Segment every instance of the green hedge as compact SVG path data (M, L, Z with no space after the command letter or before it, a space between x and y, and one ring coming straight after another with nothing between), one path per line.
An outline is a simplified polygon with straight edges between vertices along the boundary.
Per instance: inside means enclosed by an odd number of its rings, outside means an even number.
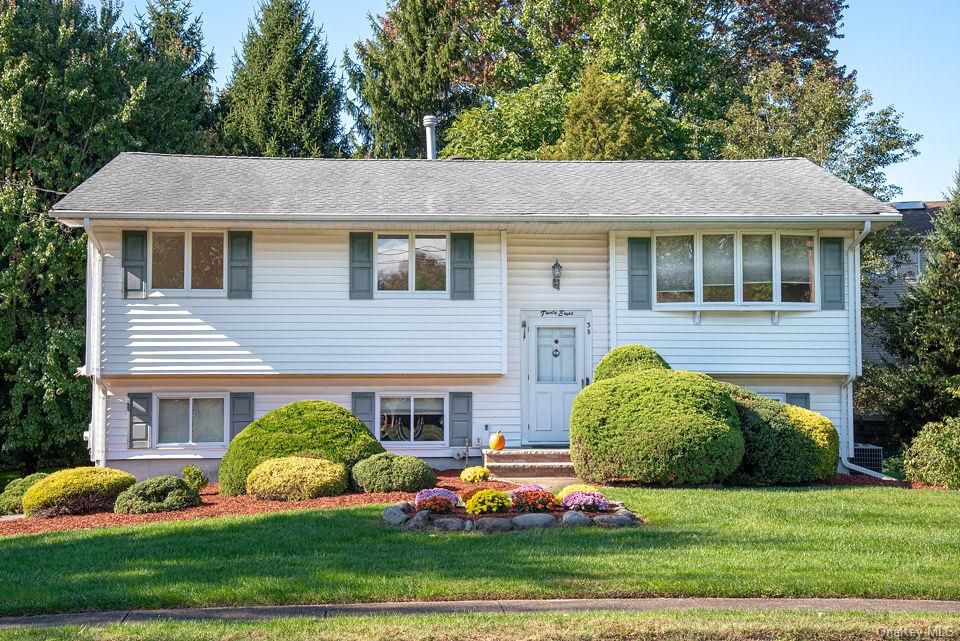
M271 459L260 464L250 473L246 480L246 490L249 495L260 500L300 501L325 496L336 496L346 491L348 484L348 474L344 465L319 458L294 456Z
M48 474L38 472L23 478L15 479L9 482L0 495L0 515L19 514L23 512L22 503L23 496L30 487L48 476Z
M350 468L358 461L385 451L362 422L347 410L334 403L326 401L298 401L272 411L250 424L232 440L221 463L219 471L220 493L229 496L243 494L247 477L257 465L269 459L309 452Z
M201 501L198 491L182 478L174 476L159 476L138 482L122 492L117 498L114 507L115 513L130 514L142 514L179 511L191 507L200 505Z
M735 406L723 385L703 374L675 370L653 369L619 376L594 383L581 391L574 402L570 420L571 456L575 471L580 478L593 483L632 482L662 485L685 485L721 482L736 470L743 456L744 443Z
M628 373L636 372L653 369L670 369L670 367L662 357L654 350L642 345L632 344L615 348L602 357L594 372L594 381L601 381Z
M396 491L411 492L436 486L437 480L436 473L422 460L412 455L398 455L387 452L370 457L356 464L353 469L354 484L364 492L392 492Z
M918 481L929 485L942 486L952 489L960 489L960 417L949 417L940 422L932 422L925 425L913 440L904 453L904 471L909 480Z
M30 487L23 496L23 509L26 516L54 516L66 514L79 514L113 509L115 500L120 493L135 483L135 477L125 472L114 469L98 467L81 467L58 471L41 480Z

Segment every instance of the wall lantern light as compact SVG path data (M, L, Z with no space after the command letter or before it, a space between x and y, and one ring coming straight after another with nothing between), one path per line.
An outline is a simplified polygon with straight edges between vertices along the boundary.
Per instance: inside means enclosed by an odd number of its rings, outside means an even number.
M560 290L560 280L562 272L562 266L557 259L552 267L553 283L553 288Z

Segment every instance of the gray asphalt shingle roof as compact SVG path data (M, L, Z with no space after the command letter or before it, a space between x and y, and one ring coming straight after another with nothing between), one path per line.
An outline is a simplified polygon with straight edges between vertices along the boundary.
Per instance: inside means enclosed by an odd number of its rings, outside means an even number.
M51 213L64 219L75 215L161 218L165 215L244 218L288 216L295 218L463 217L674 216L850 216L896 215L896 210L833 176L810 161L794 158L745 161L645 161L599 162L564 161L364 160L198 156L122 153L56 204Z

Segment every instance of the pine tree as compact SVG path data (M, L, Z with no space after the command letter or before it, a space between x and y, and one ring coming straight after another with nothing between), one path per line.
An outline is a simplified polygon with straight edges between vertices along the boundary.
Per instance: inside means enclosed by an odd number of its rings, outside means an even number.
M315 27L306 0L264 0L260 5L255 22L250 25L243 40L242 51L234 60L233 75L221 97L218 128L229 153L246 155L326 157L341 155L343 146L340 119L343 103L343 89L332 65L328 63L326 40L321 39L321 29Z
M349 83L356 99L348 106L355 123L356 150L359 154L380 157L422 158L425 154L425 140L422 127L422 116L429 114L437 116L438 143L442 145L445 129L459 112L475 104L475 88L464 81L466 43L458 24L457 4L444 0L398 0L383 17L371 18L373 39L355 44L356 62L345 55Z

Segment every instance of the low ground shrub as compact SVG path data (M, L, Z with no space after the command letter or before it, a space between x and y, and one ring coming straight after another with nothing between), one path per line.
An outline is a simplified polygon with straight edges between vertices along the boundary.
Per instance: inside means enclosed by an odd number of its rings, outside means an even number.
M326 496L335 496L344 493L348 486L348 474L344 465L323 459L294 456L271 459L260 464L248 475L246 482L246 493L259 500L300 501Z
M42 516L47 517L68 514L80 514L97 511L112 510L115 501L120 493L135 483L135 477L125 472L114 469L99 467L80 467L62 470L54 473L32 485L23 496L23 509L26 516Z
M23 496L30 487L49 475L47 474L38 472L23 478L11 480L0 494L0 515L19 514L23 512L22 503Z
M490 475L490 471L488 468L481 466L471 466L473 467L468 467L461 471L460 478L463 482L470 483L480 483L489 479Z
M504 492L491 489L480 489L466 502L465 507L467 513L473 515L502 512L510 510L511 502L510 497Z
M548 512L556 506L553 494L544 490L515 490L512 494L512 499L514 510L521 512Z
M807 409L792 405L786 405L786 413L798 432L804 436L802 441L806 460L806 468L812 480L824 480L837 472L839 461L839 435L831 421L822 415Z
M198 492L205 488L209 483L209 479L201 467L195 465L186 465L181 470L181 474L185 482L191 487Z
M580 490L576 490L566 495L562 501L563 506L569 509L592 512L604 511L609 509L609 504L605 497L599 492L587 492Z
M583 389L574 400L570 421L570 452L575 472L583 480L596 483L627 482L677 486L720 482L732 474L741 462L744 446L736 408L725 388L718 382L703 374L665 369L650 369L599 381Z
M437 481L436 473L422 460L412 455L398 455L388 452L372 456L357 463L353 469L353 478L355 486L364 492L413 492L434 486Z
M254 468L268 459L295 455L301 452L313 452L328 460L345 465L348 470L358 461L384 451L380 444L361 421L343 407L327 401L299 401L284 406L266 414L249 425L230 442L219 469L220 493L227 496L243 494L247 477Z
M960 489L960 417L951 417L939 422L932 422L925 425L916 436L904 453L904 469L907 479L930 485L941 486L951 489Z
M562 502L565 496L574 491L597 492L600 490L596 487L588 484L572 484L566 486L559 491L555 493L555 498L557 502Z
M130 514L141 514L178 511L201 504L201 500L198 491L189 485L184 479L174 476L159 476L135 483L124 491L117 497L114 509L115 513Z
M652 369L670 369L670 367L662 357L654 350L642 345L632 344L615 348L602 357L594 372L594 381L601 381L624 374Z

